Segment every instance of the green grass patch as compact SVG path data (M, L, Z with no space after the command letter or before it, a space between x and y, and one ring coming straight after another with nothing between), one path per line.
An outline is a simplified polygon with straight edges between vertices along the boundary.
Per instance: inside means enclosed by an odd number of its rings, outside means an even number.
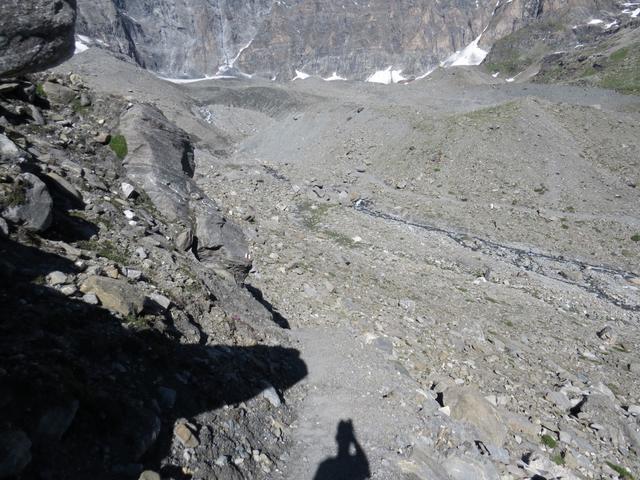
M635 234L631 236L631 240L635 242L640 242L640 234Z
M111 241L105 240L100 242L93 240L78 242L78 247L85 250L94 251L99 256L110 260L120 265L127 264L130 260L128 252L124 252L116 247Z
M111 138L109 145L110 147L119 159L124 159L128 153L128 149L126 140L123 135L116 135Z
M42 84L37 84L35 90L37 95L43 98L47 98L47 95Z
M541 442L546 446L553 449L557 446L557 441L551 436L547 434L546 434L541 437Z
M561 466L565 465L565 460L561 453L559 453L552 456L551 459L555 464Z
M634 480L634 478L632 474L625 468L617 464L611 462L609 461L604 462L619 475L621 479L628 480Z

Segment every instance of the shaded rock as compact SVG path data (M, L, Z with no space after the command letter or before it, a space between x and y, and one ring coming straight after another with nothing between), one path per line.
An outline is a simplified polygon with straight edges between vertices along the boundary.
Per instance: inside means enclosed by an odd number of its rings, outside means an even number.
M0 217L0 236L8 236L9 234L9 227L7 223L4 219Z
M159 401L160 405L166 409L171 409L175 404L177 393L176 391L170 388L164 387L159 387L158 389Z
M31 460L31 449L32 443L23 431L7 431L0 433L0 478L12 477L19 474L28 464Z
M498 446L502 446L505 440L507 432L504 422L497 410L475 389L470 387L465 387L461 388L450 388L445 391L443 395L443 400L445 405L451 407L451 414L452 418L470 423L477 428L482 440L486 443L492 443Z
M0 77L17 76L40 71L55 66L73 55L75 45L74 36L76 16L76 0L28 0L3 0L0 21Z
M51 172L47 174L47 178L51 180L57 188L70 197L78 204L82 204L83 202L82 194L80 192L76 187L67 180L56 173Z
M69 428L74 419L80 403L76 399L67 404L51 408L42 416L39 422L37 430L37 435L39 439L43 439L57 441L61 439L64 434Z
M9 207L2 213L6 219L15 223L21 223L26 229L37 232L42 232L51 226L53 201L45 184L36 176L30 173L23 173L17 177L16 184L16 188L20 189L20 199L16 201L16 204Z
M84 294L91 292L95 294L105 308L115 311L125 316L142 313L144 305L144 295L133 286L124 281L104 277L92 276L87 279L81 286L81 290Z

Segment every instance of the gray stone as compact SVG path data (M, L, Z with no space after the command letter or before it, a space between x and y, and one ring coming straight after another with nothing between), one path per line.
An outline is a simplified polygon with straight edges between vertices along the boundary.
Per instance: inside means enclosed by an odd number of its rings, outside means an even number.
M29 103L28 107L30 111L30 115L32 118L35 124L40 126L45 125L46 122L42 114L38 108L34 105Z
M452 418L470 423L477 428L481 440L485 443L491 443L497 446L502 446L506 438L507 430L504 425L504 421L498 412L476 389L469 387L455 388L457 387L451 387L444 392L443 397L444 405L450 407Z
M134 198L137 194L137 193L134 186L128 183L124 182L121 183L121 188L122 196L126 199Z
M68 180L55 173L51 172L47 173L47 177L54 183L56 187L61 190L67 195L73 198L77 203L81 204L83 203L83 199L82 195L78 189L72 184Z
M119 313L124 316L136 315L142 312L144 305L144 295L135 287L122 280L113 279L104 277L93 276L84 281L81 287L82 293L94 293L98 298L103 306L108 309Z
M160 294L156 292L155 292L148 296L151 300L161 307L166 310L171 306L171 300L165 296Z
M9 139L6 135L0 133L0 159L15 159L21 155L21 151L14 142Z
M0 217L0 236L5 236L5 237L9 235L9 227L7 223L4 219Z
M111 139L111 135L105 132L103 132L96 134L95 137L94 136L93 141L100 144L105 145L109 143Z
M78 290L76 286L74 285L64 285L60 290L61 293L66 296L71 296L75 294Z
M142 277L142 273L140 270L128 268L126 270L126 274L127 278L134 280L140 280Z
M199 441L195 434L188 428L186 424L182 423L178 423L174 429L174 435L185 448L194 448L199 445Z
M73 54L75 45L74 36L76 17L76 0L2 0L2 14L0 18L0 77L17 76L41 71L61 63Z
M93 293L86 293L82 298L83 301L88 304L93 305L98 305L99 303L98 297Z
M47 283L52 286L61 285L64 283L67 283L67 277L64 273L56 271L52 272L47 275Z
M12 477L17 475L28 465L31 460L31 448L32 444L30 440L23 431L6 431L0 433L0 478Z
M572 405L569 399L565 394L561 392L552 391L548 392L545 398L550 402L554 404L558 409L563 411L567 411L571 409Z
M70 104L74 100L76 96L76 92L72 89L63 85L57 83L51 82L45 82L42 87L46 95L48 100L53 103L65 105Z
M23 173L17 177L15 188L20 188L24 190L24 203L10 206L2 213L6 219L15 223L20 223L28 230L39 232L45 231L51 224L52 220L52 213L53 201L45 184L36 176L30 173Z
M159 474L155 472L150 470L146 470L141 473L138 480L161 480L161 478Z
M500 478L498 473L494 466L487 462L482 462L473 458L467 457L463 458L457 455L453 455L446 459L443 465L444 469L451 480L497 480Z
M87 107L91 105L92 103L91 99L86 93L82 93L80 97L80 106L83 107Z
M277 408L282 404L281 400L277 392L273 386L270 385L262 391L260 395L264 398L273 406Z
M193 232L191 228L189 228L184 230L176 236L175 243L177 250L185 251L191 248L193 241Z

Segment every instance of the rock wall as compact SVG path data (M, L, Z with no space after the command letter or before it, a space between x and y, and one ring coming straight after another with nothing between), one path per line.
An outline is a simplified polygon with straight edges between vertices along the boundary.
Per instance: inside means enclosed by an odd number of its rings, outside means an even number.
M98 0L79 0L80 14L78 32L107 44L110 49L129 56L142 66L168 77L199 77L224 73L236 68L248 73L284 81L291 80L298 71L327 78L335 74L343 78L364 80L377 71L392 67L406 77L425 73L455 52L461 50L482 35L479 47L487 51L493 43L546 13L564 9L574 10L579 18L588 18L593 12L608 8L616 2L596 0L514 0L510 2L489 0L414 0L353 2L297 0L285 2L270 0Z

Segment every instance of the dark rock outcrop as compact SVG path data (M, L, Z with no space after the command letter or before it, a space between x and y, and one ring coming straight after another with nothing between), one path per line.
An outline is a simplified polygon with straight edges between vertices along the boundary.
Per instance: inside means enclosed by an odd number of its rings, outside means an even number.
M18 76L43 70L56 65L70 57L74 50L74 29L76 18L76 0L4 0L0 6L0 77Z

